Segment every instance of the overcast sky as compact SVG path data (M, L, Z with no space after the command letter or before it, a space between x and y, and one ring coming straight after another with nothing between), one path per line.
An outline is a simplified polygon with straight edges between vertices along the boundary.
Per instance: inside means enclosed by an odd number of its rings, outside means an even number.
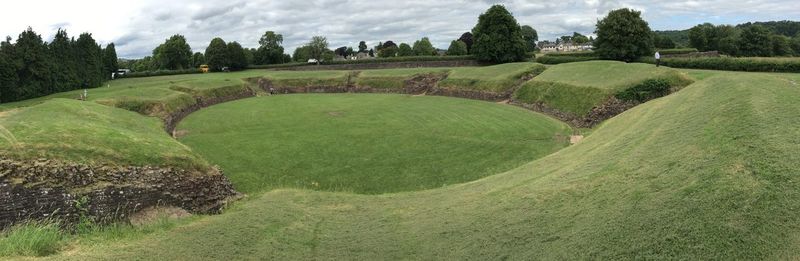
M227 41L237 41L246 47L256 47L259 37L268 29L284 35L284 48L288 54L315 35L327 36L332 49L341 46L357 46L359 41L366 40L371 48L379 41L412 42L424 36L429 37L437 48L446 49L452 40L474 27L478 16L494 3L504 4L522 25L532 25L539 33L541 41L576 31L588 35L593 32L596 21L612 9L628 7L641 11L653 30L684 29L703 22L735 24L750 21L785 20L800 20L800 3L796 0L672 0L652 1L630 0L540 0L498 1L427 0L397 1L359 0L340 1L330 0L276 0L175 1L163 0L110 1L53 1L27 0L22 1L3 1L0 13L0 35L14 38L29 25L49 42L58 28L65 28L72 37L88 31L101 43L115 42L119 57L138 58L151 54L153 48L172 35L179 34L186 36L193 50L202 52L213 37L221 37Z

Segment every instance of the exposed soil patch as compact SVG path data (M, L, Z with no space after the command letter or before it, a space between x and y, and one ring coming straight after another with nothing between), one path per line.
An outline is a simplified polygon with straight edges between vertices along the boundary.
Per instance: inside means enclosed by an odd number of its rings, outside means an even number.
M190 132L187 130L174 130L172 136L177 139L177 138L181 138L186 136Z
M137 226L141 226L155 223L161 220L166 219L174 220L176 219L180 219L192 216L192 214L185 210L180 208L174 207L151 207L142 210L132 215L129 220L132 225Z
M582 135L573 135L571 136L570 137L570 144L575 144L583 140L584 136Z

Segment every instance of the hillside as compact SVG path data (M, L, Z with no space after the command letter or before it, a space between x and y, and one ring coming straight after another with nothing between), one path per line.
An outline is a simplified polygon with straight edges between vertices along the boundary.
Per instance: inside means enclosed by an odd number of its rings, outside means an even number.
M437 257L447 259L759 259L796 258L800 216L794 209L800 207L799 176L792 174L800 169L799 142L795 136L800 130L797 82L800 76L741 73L720 73L694 84L673 95L641 105L606 122L580 143L512 171L468 183L434 190L375 196L293 190L276 190L243 202L234 210L168 231L129 241L89 246L80 245L56 258L78 259L91 258L136 258L241 259L250 257L308 259L392 259Z

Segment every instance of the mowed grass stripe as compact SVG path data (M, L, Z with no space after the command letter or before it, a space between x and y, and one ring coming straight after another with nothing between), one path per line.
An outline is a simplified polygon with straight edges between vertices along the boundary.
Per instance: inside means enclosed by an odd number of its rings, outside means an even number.
M477 101L440 97L419 97L404 95L360 94L326 94L322 95L283 95L248 99L219 105L202 110L184 120L178 128L189 133L180 140L224 168L238 189L247 192L257 192L280 188L304 188L374 194L435 188L445 185L465 182L513 168L531 160L553 152L566 145L566 141L555 137L567 135L571 130L568 126L545 116L509 106Z

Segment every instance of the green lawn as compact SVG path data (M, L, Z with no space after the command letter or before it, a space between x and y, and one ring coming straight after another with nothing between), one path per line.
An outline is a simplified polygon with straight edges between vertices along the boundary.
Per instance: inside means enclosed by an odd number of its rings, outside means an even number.
M552 66L535 78L522 86L513 96L518 100L529 103L541 102L553 108L579 116L586 115L595 107L601 104L617 93L650 79L662 79L667 81L676 88L680 88L693 82L689 76L676 70L642 63L627 63L612 61L591 61L587 62L566 63Z
M67 99L51 99L35 106L27 107L0 112L0 155L14 159L33 159L44 158L95 165L102 164L125 166L129 165L174 166L197 170L206 170L210 167L207 162L184 145L166 135L158 119L145 117L133 112L89 102Z
M499 93L511 90L514 87L521 83L520 78L527 74L535 73L539 73L545 69L544 65L525 62L519 63L511 63L482 67L463 67L455 68L449 73L447 78L439 83L439 87L495 92Z
M298 87L321 86L343 86L347 84L348 74L351 72L345 71L332 71L266 71L262 75L262 77L271 80L273 85L279 87Z
M799 75L792 74L720 73L699 81L675 94L640 105L600 125L582 142L508 172L461 184L418 192L397 193L377 196L285 189L252 195L225 214L200 218L193 222L128 240L94 243L75 243L52 259L141 259L180 260L213 259L228 260L251 259L351 259L360 260L411 259L536 260L613 259L750 260L797 259L800 254L800 211L800 152L800 102ZM230 105L229 118L250 117L259 122L259 115L277 113L273 106L302 95L247 100ZM291 132L319 133L315 130L293 128L309 123L277 124L284 121L266 121L257 129L273 129L279 134L263 134L260 130L249 134L252 143ZM246 122L229 126L205 140L228 140L223 133L233 129L244 134L254 125ZM310 102L295 105L318 109L319 96L307 96ZM297 141L298 146L310 145L322 153L331 147ZM335 107L345 117L362 113ZM316 110L317 119L331 116L328 110ZM233 152L220 145L217 158ZM440 159L431 157L413 162L418 165ZM347 132L371 127L351 124ZM504 149L486 148L481 150L501 154ZM256 112L232 110L241 105ZM450 158L461 154L445 153L436 156ZM258 112L256 104L273 110ZM307 159L302 153L288 156ZM348 96L334 96L328 99L344 99ZM371 142L381 147L380 138ZM460 112L461 118L473 115ZM385 132L388 138L397 132ZM264 159L243 155L260 161Z
M434 188L473 180L510 169L553 152L566 146L570 128L563 123L519 108L491 103L442 97L415 97L403 95L359 94L325 94L321 95L284 95L254 98L214 106L190 115L178 127L179 131L185 130L189 134L179 140L224 169L238 190L249 193L281 188L300 188L373 194Z

